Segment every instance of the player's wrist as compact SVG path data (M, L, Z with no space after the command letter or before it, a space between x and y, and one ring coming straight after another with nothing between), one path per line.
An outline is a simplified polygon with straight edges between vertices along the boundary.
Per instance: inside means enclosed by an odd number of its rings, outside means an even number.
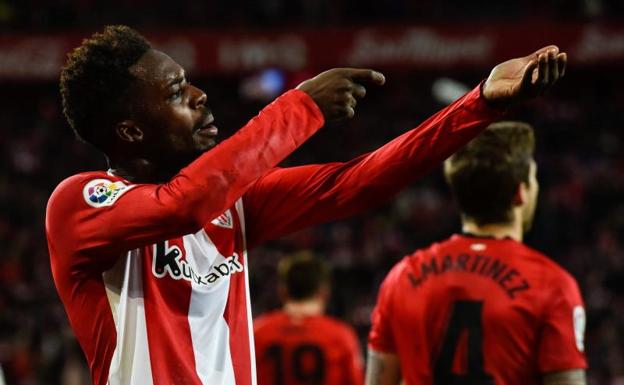
M500 113L505 113L509 107L510 103L509 101L495 99L488 95L485 89L486 87L487 79L483 79L478 86L479 88L480 99L483 101L486 106Z

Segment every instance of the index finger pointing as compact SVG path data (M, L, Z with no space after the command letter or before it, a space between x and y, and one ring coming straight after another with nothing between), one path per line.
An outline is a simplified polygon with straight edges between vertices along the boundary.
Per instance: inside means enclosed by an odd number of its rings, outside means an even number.
M345 68L345 76L349 78L354 81L361 82L366 82L381 85L385 84L385 77L382 73L369 69Z

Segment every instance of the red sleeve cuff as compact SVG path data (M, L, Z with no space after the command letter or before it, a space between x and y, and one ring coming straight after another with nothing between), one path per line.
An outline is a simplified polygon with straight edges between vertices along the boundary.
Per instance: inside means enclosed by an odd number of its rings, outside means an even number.
M476 112L481 115L496 119L504 116L508 109L504 107L499 107L487 102L482 93L482 87L486 80L482 80L478 85L465 95L464 108L470 111Z
M325 124L324 117L319 107L314 101L306 92L296 89L292 89L283 94L280 98L286 97L288 98L292 98L294 102L299 102L306 106L312 113L314 119L318 120L321 126Z

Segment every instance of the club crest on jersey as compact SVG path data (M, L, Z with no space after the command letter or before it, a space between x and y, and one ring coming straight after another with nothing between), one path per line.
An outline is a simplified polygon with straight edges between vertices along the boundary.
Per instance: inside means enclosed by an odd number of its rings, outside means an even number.
M113 205L120 196L133 186L128 186L122 182L118 181L114 182L106 179L94 179L86 184L83 189L83 196L87 204L95 208Z
M222 278L238 272L243 272L243 266L236 253L228 257L220 257L223 259L214 263L206 273L199 273L186 261L182 259L182 250L177 246L170 246L167 241L158 243L153 246L153 255L152 272L155 277L159 278L163 278L167 275L176 280L183 279L204 286L213 284Z
M230 229L234 228L233 227L233 221L231 211L228 209L222 214L218 217L212 220L211 223L214 225L225 228Z

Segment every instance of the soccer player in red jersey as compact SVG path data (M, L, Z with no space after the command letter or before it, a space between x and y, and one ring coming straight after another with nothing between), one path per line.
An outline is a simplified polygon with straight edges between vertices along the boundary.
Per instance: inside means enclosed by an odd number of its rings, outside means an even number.
M445 175L462 212L463 232L406 257L393 268L381 286L370 333L367 384L397 385L402 376L407 385L435 385L458 384L485 385L584 385L586 362L583 352L585 317L582 299L575 279L547 257L522 243L523 235L531 226L538 194L533 131L529 124L518 122L500 122L491 125L479 136L445 162Z
M279 169L275 166L323 126L325 122L354 116L355 101L367 92L361 83L384 83L383 74L361 69L333 69L314 77L276 99L234 135L216 146L217 129L205 94L187 81L183 68L129 27L113 26L86 40L69 55L60 80L64 112L76 134L106 154L110 170L79 173L61 182L49 198L46 215L46 232L54 282L77 338L87 358L95 385L177 384L256 384L246 251L260 243L309 226L355 214L386 199L469 141L499 116L506 106L541 94L561 76L567 59L554 45L498 65L478 87L416 127L377 150L347 162Z
M258 381L258 385L362 385L364 381L363 365L359 343L355 331L347 324L337 319L324 315L325 306L330 294L328 267L309 253L302 253L281 261L278 270L280 282L278 288L280 296L284 303L283 309L265 314L254 321L254 329Z

